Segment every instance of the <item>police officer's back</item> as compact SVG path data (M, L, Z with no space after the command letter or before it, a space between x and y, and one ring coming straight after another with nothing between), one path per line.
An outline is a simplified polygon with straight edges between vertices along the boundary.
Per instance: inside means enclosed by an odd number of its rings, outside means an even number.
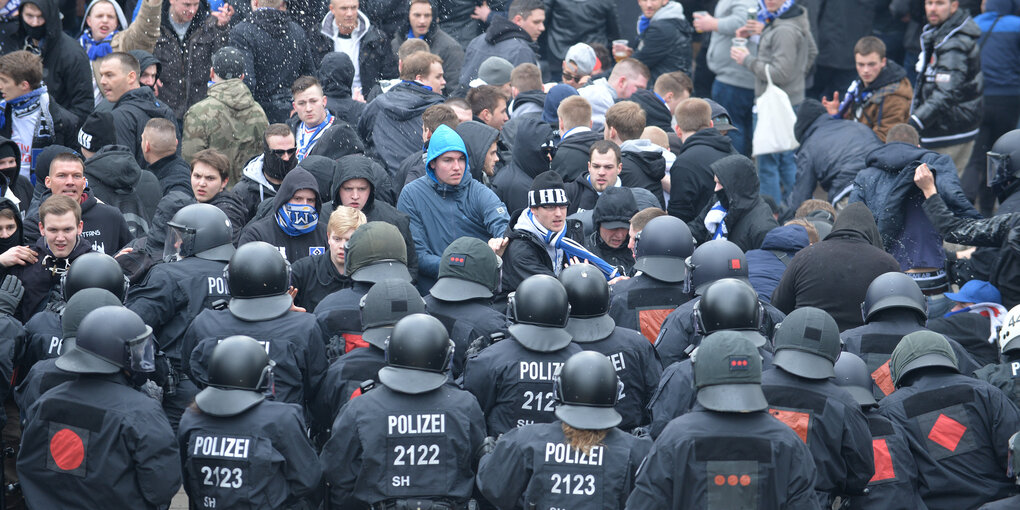
M575 264L563 270L559 278L567 292L570 307L570 316L566 328L580 348L601 353L610 359L623 385L623 391L616 408L624 418L620 425L621 430L629 431L639 426L646 425L650 418L646 407L662 373L661 365L653 347L641 334L634 330L618 327L608 314L610 290L601 272L594 266L587 264Z
M926 330L924 326L927 316L927 303L921 289L911 277L899 272L887 272L875 278L868 287L861 308L866 324L844 331L841 335L845 350L858 355L866 362L874 381L874 396L879 401L895 389L889 370L889 362L892 352L903 336L916 331ZM962 373L969 374L978 368L965 348L947 338L954 349Z
M986 502L1005 497L1015 489L1015 485L1005 475L1003 468L1007 463L1006 445L1010 436L1020 428L1020 412L1004 393L988 383L960 374L957 368L955 354L943 336L929 331L918 331L905 336L893 351L890 366L896 391L881 401L880 411L893 422L901 425L907 434L911 450L921 473L921 496L930 509L974 508Z
M76 345L57 361L57 368L79 374L78 380L60 384L41 397L27 410L18 467L22 490L30 508L136 508L153 509L167 506L181 485L180 457L173 432L158 402L133 388L154 367L152 331L137 315L123 307L108 306L97 309L88 314L79 327Z
M455 378L462 374L468 348L471 342L480 337L489 337L506 329L506 316L491 306L500 278L500 260L486 243L474 237L461 237L447 247L439 264L438 279L425 298L427 312L442 322L456 345L453 367L453 374Z
M566 291L556 278L546 275L534 275L523 281L509 301L509 308L512 315L508 338L490 345L477 354L468 358L463 377L463 387L475 395L485 415L489 435L496 436L516 427L532 423L545 423L553 421L555 404L549 384L556 373L569 356L583 349L571 341L572 337L566 329L570 308Z
M1020 305L1016 305L1006 316L1003 321L1003 325L998 334L997 341L1001 354L1000 362L987 365L975 371L974 376L999 388L1018 406L1020 406Z
M267 400L264 393L272 383L273 364L262 345L251 337L233 336L225 339L215 347L209 361L209 385L196 395L193 405L187 409L181 419L178 440L182 456L184 484L193 508L282 508L295 505L299 500L313 494L320 484L321 472L316 453L306 434L302 409L298 405Z
M927 508L921 498L919 490L920 482L918 469L909 448L905 431L879 413L878 404L872 393L872 379L864 361L853 353L842 352L834 365L835 383L847 390L861 406L866 416L871 434L875 474L868 483L866 495L850 498L849 508L855 510L923 510Z
M793 431L766 413L768 406L761 388L761 364L757 348L739 333L723 331L707 336L699 348L695 370L698 405L690 412L670 422L656 442L638 473L634 490L627 502L627 509L644 510L671 508L752 508L764 510L794 509L821 510L815 491L815 465L807 447Z
M431 508L437 510L461 508L471 496L474 479L475 456L485 437L484 418L476 400L472 395L447 383L453 345L440 322L422 313L403 318L394 328L387 346L387 366L379 371L380 385L346 404L333 424L332 435L323 448L320 459L325 479L330 485L331 508L343 508L354 503L380 505L374 508Z
M818 470L817 490L823 507L837 497L853 497L861 494L874 472L871 438L866 419L857 402L848 392L834 383L834 363L840 351L839 327L829 313L817 308L805 307L793 311L776 330L773 368L762 375L762 387L769 404L771 414L791 427L810 448Z
M314 311L321 328L330 338L330 360L357 347L364 347L368 345L361 337L363 329L360 314L360 301L374 283L392 278L411 282L411 277L407 267L406 245L398 229L387 222L368 222L357 229L348 242L345 258L345 272L353 282L352 286L330 294L321 300Z
M634 237L636 260L634 268L638 273L629 279L620 281L613 285L612 296L609 313L618 326L639 331L652 343L657 338L663 321L674 309L690 300L690 296L684 289L686 270L684 260L694 252L694 241L689 228L682 220L667 215L651 219Z
M228 284L232 294L227 309L206 309L197 316L185 334L182 346L182 364L199 385L208 380L208 362L214 348L221 339L235 335L251 336L263 344L276 364L274 392L275 400L305 405L311 401L320 384L327 366L323 336L313 315L291 310L292 298L287 292L289 285L289 265L277 249L267 243L254 241L245 244L237 249L228 266Z
M1020 431L1010 437L1008 446L1009 452L1009 464L1007 467L1007 476L1012 476L1017 480L1017 484L1020 485ZM1016 495L982 505L978 510L1008 510L1020 508L1020 494Z
M754 344L762 358L762 370L771 369L772 351L771 343L759 332L763 313L763 308L754 289L747 282L731 278L725 278L711 283L704 291L701 299L695 304L693 317L698 335L705 336L718 331L732 331L745 337ZM649 432L653 439L658 437L670 421L694 408L697 391L694 378L694 350L691 356L666 367L648 405L651 418Z
M378 382L378 371L386 365L385 356L386 343L395 324L402 318L415 313L425 313L425 304L414 286L407 282L389 278L373 285L361 301L361 321L365 330L362 335L363 340L368 343L368 347L356 348L345 354L333 362L328 369L316 397L315 408L316 416L324 426L331 424L342 406L349 400L360 395L362 384L371 381Z
M587 351L570 356L552 385L556 401L556 422L528 425L512 430L501 437L492 452L482 458L479 464L477 483L482 494L498 508L559 508L622 509L632 489L635 473L651 446L651 440L630 435L617 428L622 422L622 417L613 407L618 404L621 382L611 361L599 352Z

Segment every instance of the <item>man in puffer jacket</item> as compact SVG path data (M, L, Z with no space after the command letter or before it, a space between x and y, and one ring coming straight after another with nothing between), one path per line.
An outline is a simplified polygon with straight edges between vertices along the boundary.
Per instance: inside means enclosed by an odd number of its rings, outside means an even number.
M957 1L926 2L925 6L928 22L921 34L922 50L919 73L909 121L920 133L922 146L951 157L957 170L962 171L970 157L982 117L983 79L978 41L982 31L964 9L960 9Z
M683 6L677 1L642 2L642 14L637 21L637 37L629 44L634 50L631 56L648 66L651 73L650 83L654 81L659 75L679 70L691 75L693 58L692 41L693 29L685 17Z
M559 62L564 60L569 48L576 43L601 44L609 48L613 40L619 39L620 31L616 2L609 0L556 0L546 2L548 7L546 21L549 61L553 63L554 68ZM560 74L554 70L555 75Z
M759 194L758 178L752 160L740 155L731 155L717 161L711 165L717 183L715 187L715 196L709 200L709 204L696 219L688 223L694 238L699 244L715 239L727 239L745 251L761 247L766 234L778 225L769 207Z
M749 250L745 255L748 268L748 279L758 295L759 301L771 304L771 296L781 280L786 268L798 252L809 245L809 235L805 227L795 224L790 224L775 228L767 233L760 249Z

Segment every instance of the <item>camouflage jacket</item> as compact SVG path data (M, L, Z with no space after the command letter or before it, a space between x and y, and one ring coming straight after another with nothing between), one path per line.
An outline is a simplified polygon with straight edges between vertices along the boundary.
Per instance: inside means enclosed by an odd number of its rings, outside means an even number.
M231 162L229 182L231 186L239 182L242 169L251 158L263 152L263 136L268 123L267 117L262 108L255 101L250 91L241 79L232 79L214 84L209 88L207 97L189 108L184 116L182 154L185 161L190 161L196 152L208 148L214 148L224 153Z

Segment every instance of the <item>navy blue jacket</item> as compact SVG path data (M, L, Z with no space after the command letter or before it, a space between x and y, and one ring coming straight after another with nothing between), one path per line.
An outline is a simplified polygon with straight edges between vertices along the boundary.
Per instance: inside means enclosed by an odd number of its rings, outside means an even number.
M809 239L806 231L802 226L794 225L789 225L776 228L768 232L765 236L761 249L750 250L745 255L748 268L748 277L752 286L758 294L759 300L765 303L771 303L771 295L780 282L788 264L796 253L809 245ZM775 252L781 252L786 254L786 261L781 260Z
M981 29L982 34L979 44L983 43L981 50L981 66L984 77L984 94L989 96L1020 95L1020 17L1008 14L1016 10L1013 0L987 0L985 13L976 16L974 20Z

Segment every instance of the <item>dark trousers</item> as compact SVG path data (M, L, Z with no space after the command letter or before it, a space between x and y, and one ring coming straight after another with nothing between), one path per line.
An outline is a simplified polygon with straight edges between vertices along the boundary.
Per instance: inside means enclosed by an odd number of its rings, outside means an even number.
M984 115L972 154L962 176L961 184L966 196L976 207L983 216L991 216L996 198L987 184L986 169L986 154L998 138L1007 132L1015 129L1020 118L1020 96L986 96L984 98Z
M751 153L753 132L752 111L754 104L754 90L726 84L716 80L712 87L711 97L728 111L732 124L739 130L732 130L727 133L731 140L733 145L737 152L749 156Z

